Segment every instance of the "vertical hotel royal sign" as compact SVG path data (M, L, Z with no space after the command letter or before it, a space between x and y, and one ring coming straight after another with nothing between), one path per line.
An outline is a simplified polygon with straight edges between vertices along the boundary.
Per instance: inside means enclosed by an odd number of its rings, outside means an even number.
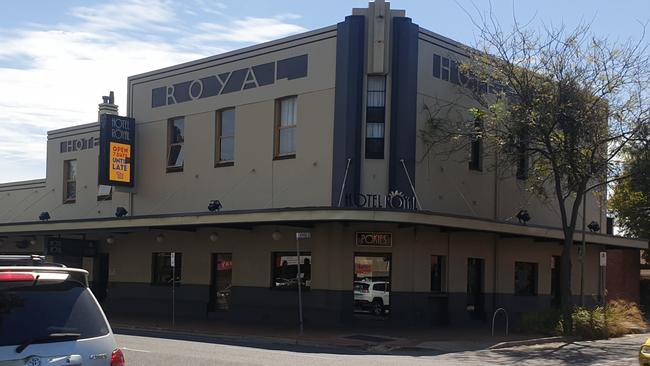
M99 170L99 185L134 187L135 146L135 119L116 115L104 114L100 117Z

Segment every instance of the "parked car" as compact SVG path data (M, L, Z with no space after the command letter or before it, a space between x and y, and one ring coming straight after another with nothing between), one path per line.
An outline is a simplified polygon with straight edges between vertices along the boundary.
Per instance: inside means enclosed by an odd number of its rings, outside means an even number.
M122 351L118 348L111 329L103 311L88 286L88 272L82 269L68 268L60 264L46 263L43 256L8 256L0 255L0 364L37 366L42 365L71 365L123 366L125 362Z
M380 316L385 314L390 309L390 283L386 281L362 281L354 281L354 300L356 309L370 310L375 315Z
M639 351L639 365L642 366L650 366L650 338L648 338L644 344L641 347Z

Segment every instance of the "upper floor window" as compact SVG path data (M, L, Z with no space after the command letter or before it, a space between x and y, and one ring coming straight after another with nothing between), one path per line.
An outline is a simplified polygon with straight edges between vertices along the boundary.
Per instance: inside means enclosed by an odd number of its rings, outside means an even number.
M275 158L281 158L294 157L296 152L296 141L297 111L297 97L293 96L280 99L276 101L276 116L275 147Z
M379 76L368 76L367 98L366 121L365 157L369 159L384 159L385 114L386 77L382 75Z
M517 179L524 180L528 179L528 174L529 162L526 145L524 143L520 143L520 145L518 148L518 153L516 171L516 175Z
M178 117L180 118L175 118L168 121L168 132L167 171L182 171L184 164L184 117Z
M231 165L234 161L235 125L235 108L229 108L217 112L216 129L217 133L216 144L216 165Z
M470 154L469 169L473 170L482 171L482 152L483 148L482 139L482 134L483 126L481 120L475 120L474 123L472 134L470 142Z
M64 172L63 193L64 203L72 203L76 202L76 188L77 166L77 160L65 160L64 163Z

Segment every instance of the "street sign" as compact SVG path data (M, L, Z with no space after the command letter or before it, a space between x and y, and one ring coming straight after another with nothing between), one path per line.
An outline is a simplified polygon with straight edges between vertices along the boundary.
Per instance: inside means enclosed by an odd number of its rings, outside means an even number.
M296 232L296 239L307 239L311 238L311 233L309 232Z
M607 262L607 253L605 252L600 252L600 265L601 267L605 267Z
M171 252L170 263L171 267L175 267L175 252Z

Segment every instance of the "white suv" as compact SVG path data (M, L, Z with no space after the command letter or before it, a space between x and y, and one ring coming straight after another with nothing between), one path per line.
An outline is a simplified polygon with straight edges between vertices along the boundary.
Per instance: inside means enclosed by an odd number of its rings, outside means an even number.
M365 310L369 310L376 316L384 315L390 306L390 282L384 281L363 281L354 281L354 298L355 308L359 308Z
M66 268L65 266L45 263L45 258L41 256L0 256L0 365L55 366L63 365L70 366L78 365L121 366L125 364L122 352L117 346L112 331L102 310L88 286L87 278L88 272L81 269Z

